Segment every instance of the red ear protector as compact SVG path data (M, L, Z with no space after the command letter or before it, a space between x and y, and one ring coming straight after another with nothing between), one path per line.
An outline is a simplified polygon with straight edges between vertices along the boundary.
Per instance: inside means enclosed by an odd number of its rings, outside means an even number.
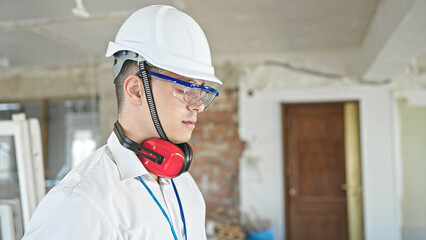
M114 125L114 131L117 136L119 141L123 146L136 153L140 161L149 172L162 177L171 178L178 176L188 170L192 161L193 155L193 147L188 143L174 144L171 142L157 138L148 139L141 145L133 141L124 135L124 133L118 121Z

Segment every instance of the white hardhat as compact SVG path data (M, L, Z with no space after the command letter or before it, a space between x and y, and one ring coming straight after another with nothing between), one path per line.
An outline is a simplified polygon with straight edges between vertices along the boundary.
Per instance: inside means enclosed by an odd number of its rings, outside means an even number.
M121 51L128 51L136 53L143 57L147 62L155 66L175 73L186 77L215 82L221 84L223 83L214 75L214 68L211 63L211 58L209 46L205 35L200 26L188 15L170 6L154 5L140 9L129 17L120 28L117 34L114 42L110 42L105 56L110 57Z

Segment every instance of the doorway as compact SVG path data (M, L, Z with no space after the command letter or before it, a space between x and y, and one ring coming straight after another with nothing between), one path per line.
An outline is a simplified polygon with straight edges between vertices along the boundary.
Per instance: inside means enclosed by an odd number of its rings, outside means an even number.
M352 240L363 240L362 205L361 187L358 111L358 104L354 102L334 102L327 103L282 104L283 143L284 153L285 199L286 239L295 240L303 239Z

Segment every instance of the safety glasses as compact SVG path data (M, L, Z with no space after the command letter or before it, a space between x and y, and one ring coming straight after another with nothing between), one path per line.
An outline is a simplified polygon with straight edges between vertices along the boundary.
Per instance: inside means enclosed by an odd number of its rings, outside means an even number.
M208 109L215 99L219 95L218 91L213 88L201 85L199 85L194 81L189 82L181 80L161 74L150 71L148 71L149 74L159 79L159 80L163 80L177 84L173 92L174 96L189 107L192 108L198 108L200 112ZM136 75L140 76L140 71ZM204 107L201 109L200 107Z

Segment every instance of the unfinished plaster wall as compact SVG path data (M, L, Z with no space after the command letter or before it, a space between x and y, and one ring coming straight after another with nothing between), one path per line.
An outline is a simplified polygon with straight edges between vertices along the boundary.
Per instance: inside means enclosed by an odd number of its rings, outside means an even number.
M111 62L104 63L92 66L82 66L55 68L31 69L22 70L18 69L9 70L9 71L4 70L0 79L0 102L30 102L46 100L51 101L85 98L94 99L99 98L100 104L101 127L102 139L106 139L111 131L113 121L116 117L117 107L115 101L115 93L112 82L111 66Z
M262 217L271 221L275 236L279 239L283 239L285 235L284 181L280 103L287 103L346 101L360 101L360 110L362 165L365 239L400 239L399 212L399 204L397 196L397 182L395 166L394 144L392 140L394 136L392 119L382 116L392 116L392 101L391 94L392 90L389 84L375 86L367 85L348 79L327 78L310 74L303 74L284 68L272 66L260 66L247 73L247 78L250 78L250 84L241 83L239 103L240 111L240 137L246 141L246 148L240 163L240 175L241 209L248 212L255 211ZM269 84L258 84L264 80ZM380 178L376 173L381 172Z

